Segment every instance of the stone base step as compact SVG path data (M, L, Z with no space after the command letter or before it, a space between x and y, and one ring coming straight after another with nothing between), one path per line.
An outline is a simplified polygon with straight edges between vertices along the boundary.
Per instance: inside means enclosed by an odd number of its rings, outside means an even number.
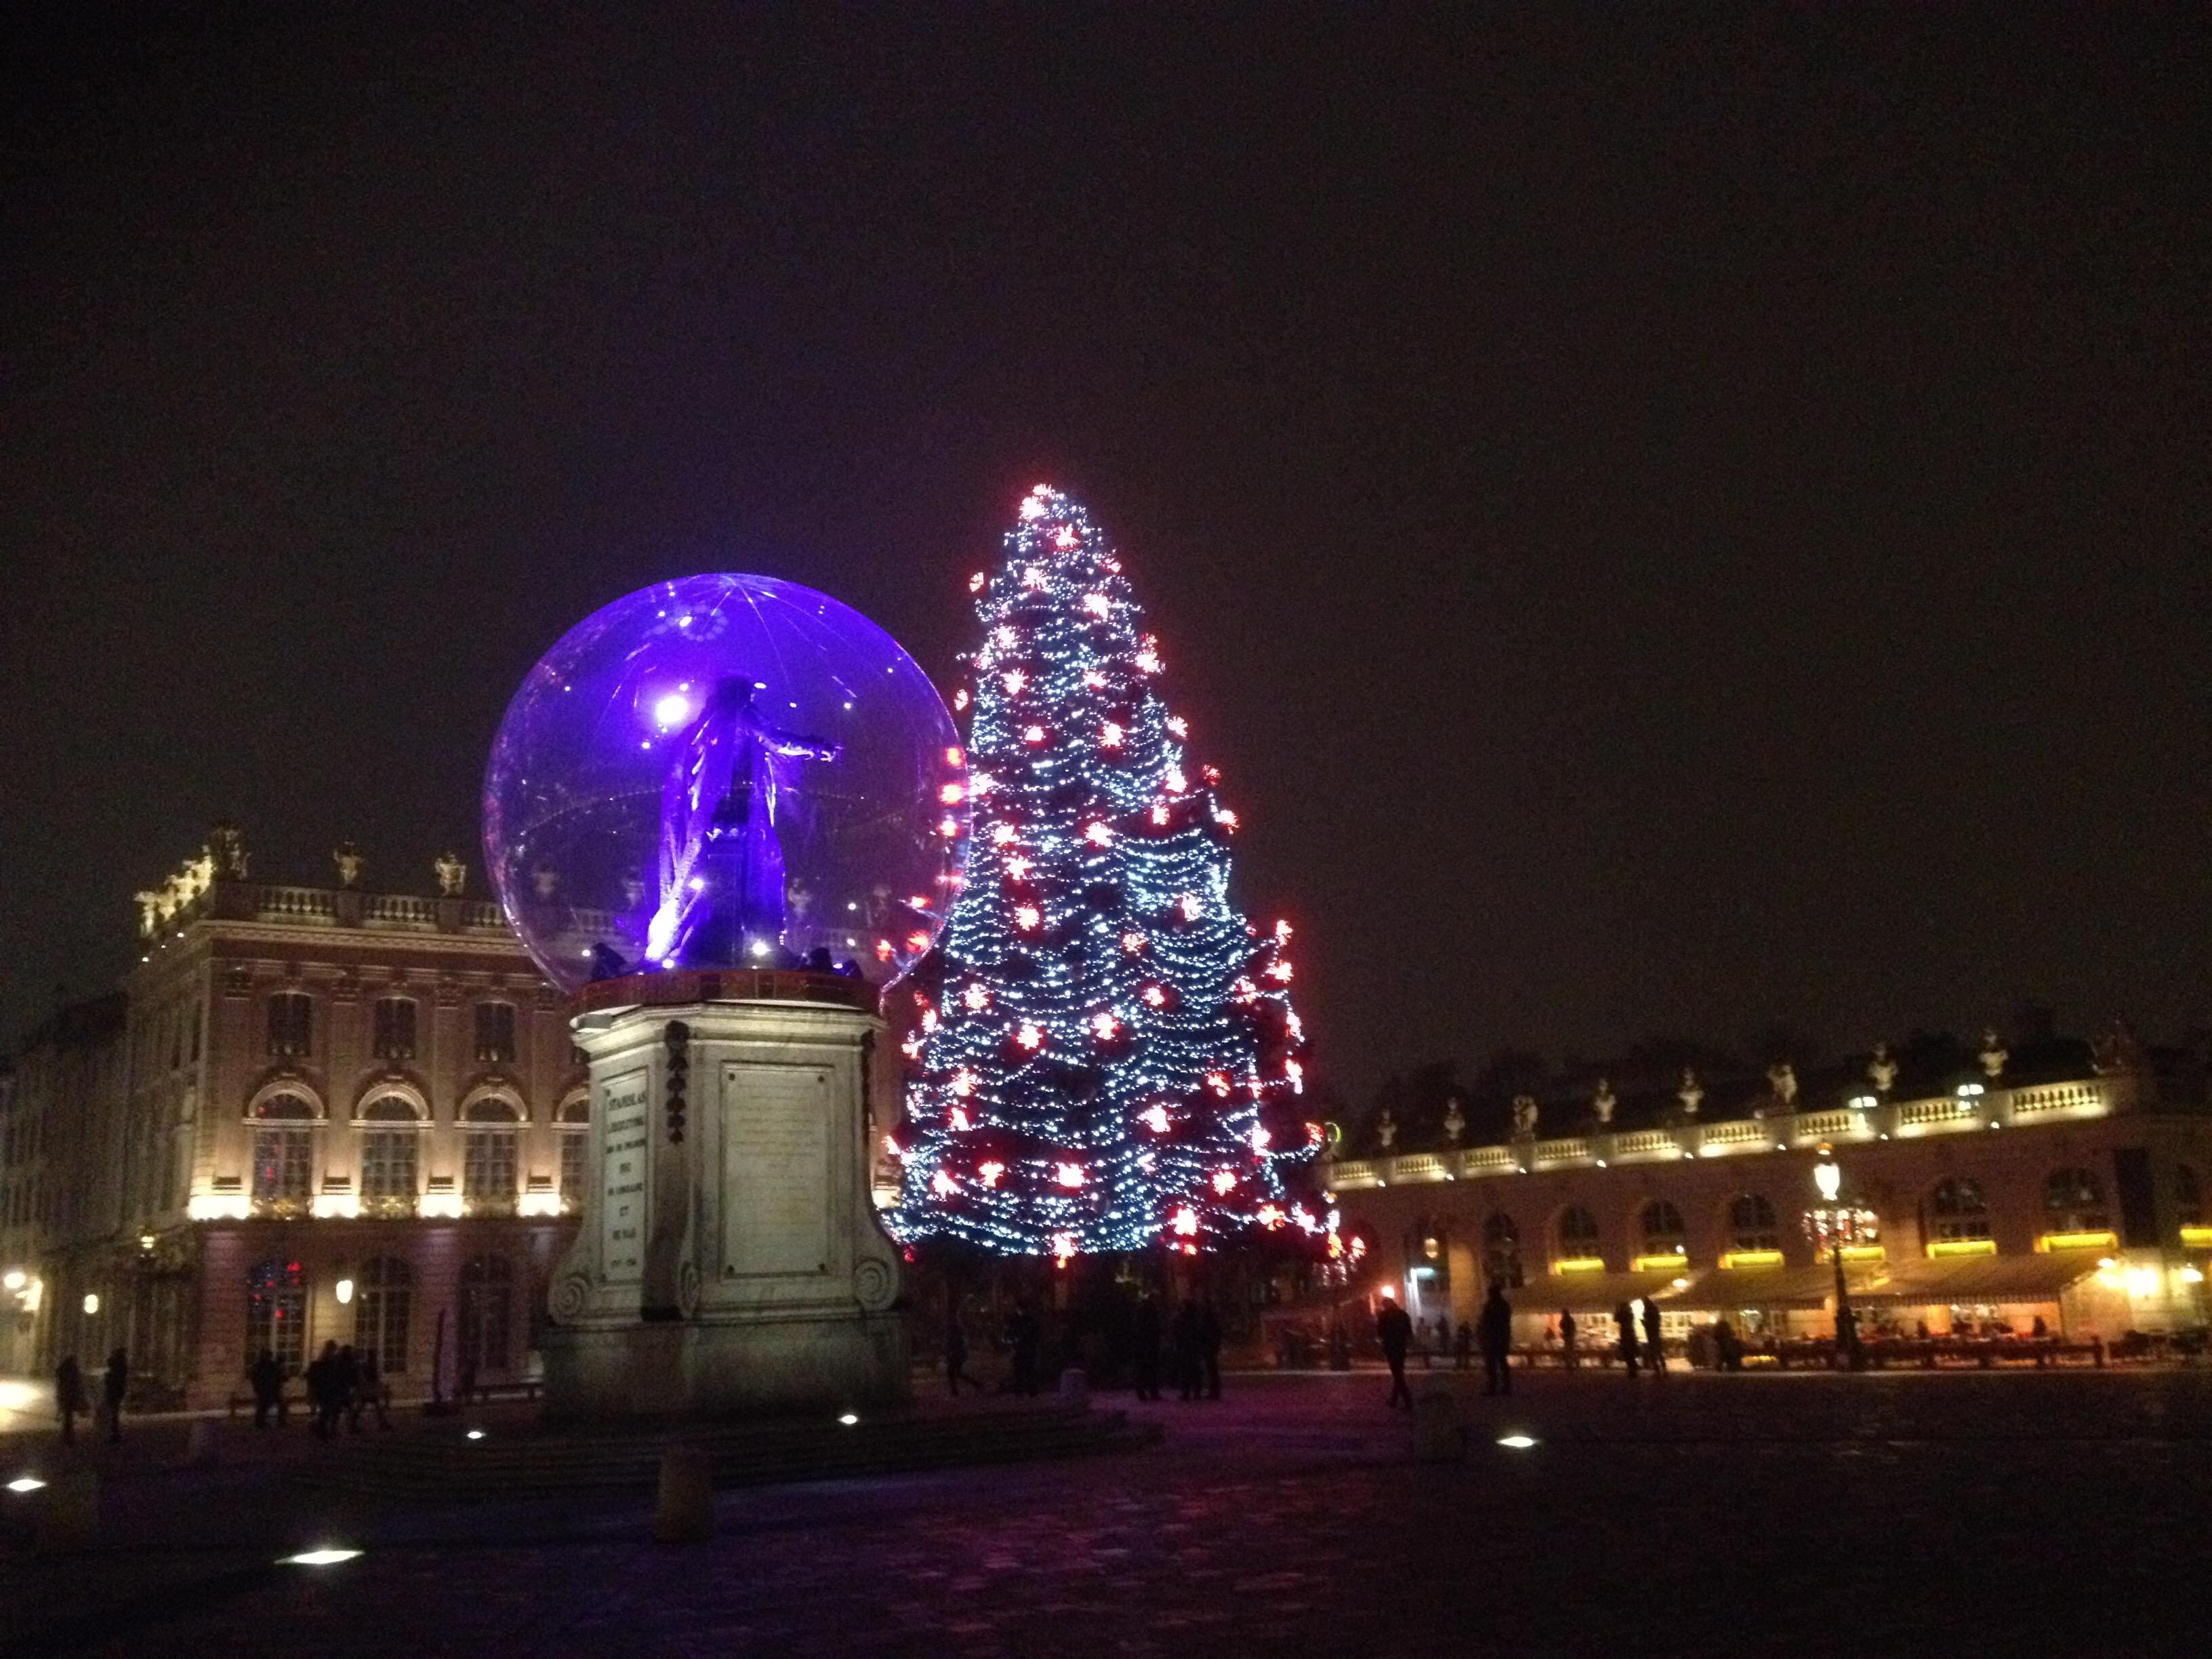
M302 1467L295 1477L305 1484L360 1495L421 1501L473 1501L550 1492L651 1491L665 1450L678 1446L704 1453L719 1488L1053 1459L1129 1450L1156 1443L1162 1434L1158 1424L1132 1422L1124 1413L1024 1408L865 1419L855 1425L811 1422L766 1425L688 1424L617 1428L488 1427L482 1439L470 1440L459 1423L399 1437L345 1444Z

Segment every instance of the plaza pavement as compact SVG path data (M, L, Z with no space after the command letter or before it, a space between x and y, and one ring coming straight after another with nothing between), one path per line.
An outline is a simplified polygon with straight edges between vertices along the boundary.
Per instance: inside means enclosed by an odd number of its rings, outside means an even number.
M646 1540L646 1499L382 1507L301 1486L286 1477L300 1459L335 1455L303 1432L230 1431L221 1467L181 1470L182 1424L142 1425L106 1466L101 1535L80 1551L43 1553L12 1533L0 1550L0 1651L153 1655L1434 1655L1632 1650L1638 1654L2197 1654L2212 1644L2203 1569L2212 1516L2212 1372L2017 1373L1524 1377L1510 1403L1447 1371L1414 1379L1462 1391L1470 1445L1464 1463L1418 1464L1405 1417L1384 1410L1380 1374L1231 1376L1224 1402L1136 1407L1168 1431L1157 1449L1106 1459L723 1492L713 1542L671 1550ZM58 1455L44 1431L0 1437L0 1480ZM331 1569L277 1568L276 1556L320 1542L362 1547L362 1558ZM482 1413L488 1433L517 1424L527 1407ZM1519 1452L1494 1443L1510 1431L1538 1440ZM411 1418L394 1433L454 1432Z

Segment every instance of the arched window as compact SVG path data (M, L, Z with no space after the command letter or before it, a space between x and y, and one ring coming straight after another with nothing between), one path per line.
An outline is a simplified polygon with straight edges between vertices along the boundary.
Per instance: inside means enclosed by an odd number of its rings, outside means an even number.
M2172 1170L2172 1188L2178 1225L2197 1228L2203 1224L2204 1207L2199 1179L2192 1166L2177 1163Z
M312 1051L313 1001L308 994L286 991L270 996L267 1004L267 1048L271 1057L295 1058L308 1055Z
M580 1093L562 1104L557 1117L560 1148L560 1190L563 1212L580 1213L586 1202L589 1176L589 1096Z
M462 1267L459 1285L459 1365L464 1377L509 1370L513 1281L512 1264L505 1255L488 1254L470 1257Z
M409 1339L411 1314L411 1271L404 1260L377 1256L362 1264L356 1285L355 1346L364 1353L375 1355L380 1375L387 1378L405 1372L409 1361Z
M1483 1233L1485 1277L1487 1284L1517 1289L1523 1282L1519 1251L1517 1227L1509 1214L1494 1212L1484 1222Z
M417 1043L417 1006L413 999L397 995L380 998L374 1006L374 1053L378 1059L398 1061L412 1060L416 1056Z
M421 1123L412 1103L402 1095L386 1094L366 1102L359 1115L363 1125L359 1195L363 1214L402 1215L413 1213L419 1187L418 1138Z
M279 1093L259 1102L254 1106L251 1198L257 1213L279 1217L307 1213L312 1200L314 1110L310 1103L295 1094Z
M2093 1231L2108 1229L2111 1224L2104 1205L2100 1187L2094 1173L2085 1168L2073 1167L2054 1171L2045 1181L2044 1194L2045 1209L2050 1230L2060 1232Z
M1556 1226L1558 1258L1561 1260L1592 1261L1601 1258L1598 1224L1593 1213L1582 1205L1570 1205L1559 1215Z
M1763 1195L1747 1193L1737 1195L1730 1203L1729 1214L1731 1249L1740 1251L1769 1251L1779 1249L1779 1234L1775 1214L1770 1201Z
M1686 1231L1680 1212L1672 1202L1656 1199L1646 1204L1639 1213L1639 1231L1643 1246L1642 1252L1644 1255L1686 1255Z
M1928 1200L1926 1237L1932 1240L1952 1241L1986 1240L1991 1237L1986 1204L1978 1183L1969 1177L1946 1177L1933 1188Z
M471 1103L464 1110L463 1194L471 1214L512 1213L515 1206L518 1180L519 1115L511 1103L497 1097L488 1097Z
M247 1274L246 1345L246 1364L252 1365L264 1349L271 1352L289 1376L301 1370L305 1355L306 1291L301 1267L299 1261L272 1259L257 1263Z

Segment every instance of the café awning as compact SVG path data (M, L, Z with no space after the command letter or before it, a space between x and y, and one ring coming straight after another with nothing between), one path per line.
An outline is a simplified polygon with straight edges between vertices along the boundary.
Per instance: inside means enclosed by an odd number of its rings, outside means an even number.
M1619 1304L1650 1296L1664 1303L1671 1294L1672 1281L1680 1274L1666 1272L1626 1273L1587 1272L1544 1274L1528 1279L1523 1285L1507 1292L1517 1312L1554 1316L1560 1311L1610 1314Z
M1894 1304L1933 1306L1973 1304L2046 1303L2098 1270L2097 1258L2081 1251L2029 1255L1916 1259L1894 1263L1863 1289L1855 1282L1851 1289L1855 1300Z
M1671 1309L1719 1314L1763 1309L1818 1309L1832 1298L1834 1282L1832 1265L1714 1268L1701 1274L1686 1290L1662 1297L1664 1305ZM1864 1268L1847 1266L1847 1282L1854 1297L1859 1296L1866 1274Z

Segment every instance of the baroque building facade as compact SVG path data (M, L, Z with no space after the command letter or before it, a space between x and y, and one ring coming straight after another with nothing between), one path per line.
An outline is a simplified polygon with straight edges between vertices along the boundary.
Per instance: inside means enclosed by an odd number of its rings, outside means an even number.
M8 1305L18 1369L47 1370L66 1352L90 1365L116 1346L128 1349L143 1402L220 1406L242 1390L246 1364L264 1347L295 1370L329 1340L374 1355L400 1395L523 1380L530 1372L548 1278L572 1236L581 1200L590 1103L563 998L539 975L495 904L467 897L459 860L439 860L434 896L365 891L359 854L341 848L337 885L321 888L254 882L235 832L222 831L158 893L141 895L143 956L103 1017L81 1012L28 1045L16 1064L3 1133L36 1137L23 1170L0 1174L0 1193L35 1181L46 1203L36 1225L0 1233L0 1269L22 1280Z
M1840 1103L1764 1110L1750 1117L1699 1121L1692 1102L1668 1124L1539 1137L1532 1109L1505 1145L1403 1149L1329 1164L1326 1176L1364 1257L1355 1284L1371 1305L1397 1298L1423 1322L1471 1320L1493 1282L1514 1304L1516 1342L1541 1343L1563 1312L1573 1313L1585 1342L1610 1339L1614 1310L1650 1299L1673 1337L1725 1317L1737 1331L1783 1339L1833 1333L1838 1255L1861 1328L1945 1335L2034 1331L2081 1340L2201 1331L2212 1317L2206 1282L2212 1267L2212 1118L2191 1089L2164 1086L2130 1042L2114 1042L2082 1076L2008 1086L1994 1040L1984 1078L1925 1098L1890 1099L1885 1080ZM1821 1165L1839 1193L1820 1189Z

